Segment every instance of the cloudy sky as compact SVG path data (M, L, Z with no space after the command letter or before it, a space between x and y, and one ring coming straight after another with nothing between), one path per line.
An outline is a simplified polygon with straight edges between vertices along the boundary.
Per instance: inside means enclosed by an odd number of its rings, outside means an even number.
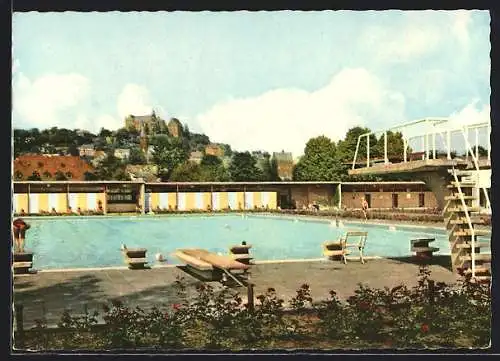
M485 11L462 11L391 11L259 12L53 13L14 13L13 18L13 127L18 128L45 128L54 126L98 131L101 127L116 129L123 126L126 114L144 115L154 110L164 118L177 117L194 131L204 132L214 141L229 143L236 150L292 151L296 155L300 155L308 138L323 134L335 140L342 138L350 127L357 125L380 129L411 120L434 116L447 117L458 123L489 120L490 74L489 12Z

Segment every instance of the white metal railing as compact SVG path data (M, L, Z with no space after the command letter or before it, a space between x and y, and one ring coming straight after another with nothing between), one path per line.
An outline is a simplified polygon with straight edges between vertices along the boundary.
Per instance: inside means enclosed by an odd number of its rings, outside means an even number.
M470 153L475 168L478 173L480 169L478 161L478 152L477 150L478 146L476 142L476 155L474 155L474 153L468 140L468 138L466 132L462 132L463 135L467 149L467 154ZM488 193L486 188L484 187L480 187L482 190L484 194L486 202L486 208L491 211L491 205ZM478 128L474 128L476 129L476 138L477 140L478 136L477 132ZM478 180L476 180L476 186L478 182Z
M446 118L428 118L402 124L383 130L369 132L359 135L357 143L354 158L352 164L352 169L355 168L360 146L363 139L366 138L367 152L366 164L368 168L370 165L370 142L369 140L371 135L383 134L384 138L384 163L390 163L387 156L388 152L387 131L396 131L423 123L428 126L424 134L408 137L403 134L403 140L404 144L403 151L403 161L407 163L407 150L411 140L421 139L422 143L422 149L425 155L424 159L436 159L437 153L436 140L438 135L442 140L445 145L447 158L452 159L451 153L453 148L451 144L451 139L452 135L465 132L464 137L469 143L468 136L469 131L474 130L475 134L474 149L476 158L479 158L479 129L487 129L488 140L486 145L487 151L487 159L491 161L491 143L489 137L491 130L491 126L490 122L484 122L466 125L461 127L457 127L444 129L437 129L436 126L447 122ZM472 153L466 148L466 156ZM428 128L431 123L433 128Z
M370 135L384 134L384 163L389 164L388 153L387 131L400 130L420 124L424 124L426 127L424 134L408 137L403 134L403 162L408 162L408 149L411 141L421 139L422 145L423 159L427 160L432 159L436 159L438 151L435 143L438 135L445 145L446 157L449 160L453 159L452 153L454 153L452 145L452 135L461 134L464 140L466 161L470 156L476 172L480 170L479 163L479 131L486 128L487 142L487 160L491 162L491 143L490 138L491 126L491 122L483 122L465 125L460 127L449 127L447 118L427 118L409 122L403 123L385 130L369 132L363 134L358 137L356 148L352 165L352 169L355 169L360 146L363 139L366 138L366 167L370 166ZM488 193L486 187L480 187L485 197L486 203L486 207L491 211L491 205ZM469 141L469 131L474 131L474 148ZM446 126L441 129L437 128L437 124Z
M471 246L472 248L471 253L472 273L472 277L475 278L475 237L475 231L472 224L469 213L468 208L468 207L465 202L464 195L461 189L459 180L458 179L455 169L453 167L452 172L452 174L456 183L462 205L464 209L464 211L466 218L471 234Z
M388 156L387 157L388 152L387 131L401 131L402 129L424 123L426 125L433 124L433 126L443 123L447 122L449 120L446 118L441 118L436 117L432 118L427 118L399 124L384 130L373 131L362 134L358 137L358 140L352 165L352 169L356 168L355 167L360 145L363 138L366 138L367 150L367 168L370 164L370 149L369 140L371 135L384 134L384 162L385 164L389 163ZM403 159L405 163L407 160L407 150L409 142L407 137L403 136L403 140L404 144L403 149L404 154ZM424 148L429 142L423 138ZM426 138L433 133L428 131L425 136Z

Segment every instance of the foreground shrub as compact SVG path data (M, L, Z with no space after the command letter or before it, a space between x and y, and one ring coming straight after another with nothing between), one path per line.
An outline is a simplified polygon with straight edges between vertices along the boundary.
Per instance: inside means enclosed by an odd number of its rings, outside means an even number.
M103 308L102 323L98 324L98 312L89 313L86 309L83 315L72 316L69 311L64 312L56 330L47 328L43 320L26 333L25 345L33 349L43 350L58 349L139 349L143 348L170 349L210 349L215 350L260 349L290 347L296 348L326 345L330 348L392 347L396 348L461 347L486 347L489 342L491 326L490 290L488 285L473 283L465 278L456 284L447 284L433 281L427 268L423 266L419 268L418 283L412 288L402 285L393 288L376 289L359 284L353 295L345 299L340 299L335 291L330 291L328 298L314 303L308 284L302 285L286 305L273 288L257 296L254 308L244 304L239 294L226 289L216 292L209 284L200 284L196 291L196 296L192 302L174 303L168 309L153 308L149 310L127 307L117 300ZM187 293L182 280L176 280L180 295Z

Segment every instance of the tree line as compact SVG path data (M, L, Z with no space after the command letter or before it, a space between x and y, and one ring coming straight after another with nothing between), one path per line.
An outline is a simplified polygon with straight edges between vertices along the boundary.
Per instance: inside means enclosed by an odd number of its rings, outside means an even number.
M167 130L148 137L148 144L153 147L149 156L140 149L140 134L134 129L121 128L113 132L103 128L96 134L83 130L72 130L54 127L40 131L35 128L28 130L14 129L14 156L26 153L57 153L58 149L66 148L66 153L78 155L78 147L84 144L93 144L96 150L102 150L107 154L95 167L95 172L85 174L85 180L129 180L130 178L125 169L128 164L140 165L150 164L157 167L159 179L166 181L279 181L278 168L278 161L267 152L257 151L235 152L226 144L219 145L224 149L225 158L204 154L199 162L190 161L190 154L194 151L204 151L206 145L211 143L209 137L204 134L190 132L185 124L179 137L172 137ZM293 180L303 181L380 180L384 178L371 176L353 177L348 175L348 170L351 166L359 135L370 132L366 127L355 127L348 130L344 138L336 142L323 135L309 139L305 146L303 155L295 165L293 171ZM402 134L398 132L387 132L387 140L390 160L402 157L404 147ZM384 157L384 146L383 135L378 138L374 135L370 135L370 158ZM124 160L118 159L114 154L116 148L130 148L130 157ZM366 141L359 144L358 159L366 158ZM65 175L58 171L57 180L65 180Z

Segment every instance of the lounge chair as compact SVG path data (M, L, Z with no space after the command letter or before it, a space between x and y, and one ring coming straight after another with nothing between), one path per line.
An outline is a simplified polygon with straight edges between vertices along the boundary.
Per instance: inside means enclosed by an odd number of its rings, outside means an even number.
M206 271L207 270L218 270L225 274L237 282L240 286L245 286L233 273L233 271L246 271L251 267L228 256L224 256L213 253L203 249L179 249L173 254L178 258L185 262L188 265L198 270Z
M361 263L364 264L365 262L363 255L363 251L367 240L368 232L356 231L348 231L345 235L340 237L337 241L325 241L323 244L323 255L331 259L340 258L346 265L347 261L347 255L351 253L351 248L358 248ZM353 239L355 240L351 243L348 242Z

